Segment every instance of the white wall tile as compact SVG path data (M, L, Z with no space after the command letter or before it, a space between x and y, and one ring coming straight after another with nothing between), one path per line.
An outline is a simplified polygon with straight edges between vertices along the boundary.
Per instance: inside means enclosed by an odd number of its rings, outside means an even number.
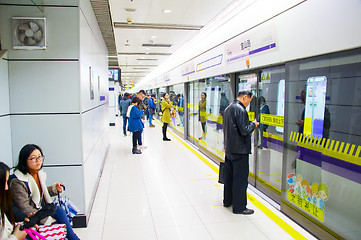
M82 151L81 138L80 115L16 115L11 117L14 161L16 160L21 149L25 144L32 143L38 145L42 148L43 152L46 157L45 161L45 165L63 165L82 164Z
M47 181L46 179L47 187L57 182L65 184L66 190L63 195L69 198L79 209L81 214L85 214L84 201L84 189L83 172L81 166L75 166L71 167L45 167L43 168L47 175Z
M79 113L79 91L80 93L78 81L79 77L78 66L78 62L9 62L10 101L11 109L11 113Z
M12 149L11 140L11 133L10 116L6 116L4 117L0 117L0 147L1 157L0 161L5 163L10 167L14 166L13 165Z
M2 154L0 161L6 163L9 167L13 166L12 160L11 137L11 131L10 116L6 114L10 114L9 97L8 72L8 61L4 59L8 56L6 51L0 51L0 134L0 151Z
M8 62L9 61L5 60L8 56L7 52L3 51L0 51L0 104L0 116L2 115L9 114L10 110L9 105L9 93L8 74Z

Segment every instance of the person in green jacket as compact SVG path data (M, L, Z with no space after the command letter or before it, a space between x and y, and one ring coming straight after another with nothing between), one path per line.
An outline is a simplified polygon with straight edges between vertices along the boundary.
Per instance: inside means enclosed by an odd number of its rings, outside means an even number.
M162 126L163 134L163 141L171 141L171 139L167 138L166 133L168 124L169 124L171 120L170 117L170 111L173 106L173 103L169 100L169 96L168 93L164 93L163 95L163 99L161 103L161 110L163 114L162 115L161 120L163 123L163 128Z
M207 104L206 99L207 96L205 92L202 92L201 95L201 100L199 102L199 122L201 122L202 130L202 137L198 138L201 139L205 139L206 137L206 129L207 115L206 108Z

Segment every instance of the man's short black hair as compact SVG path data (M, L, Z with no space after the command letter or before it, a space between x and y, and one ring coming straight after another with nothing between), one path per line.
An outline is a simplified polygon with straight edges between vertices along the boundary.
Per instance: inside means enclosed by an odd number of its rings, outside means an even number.
M151 94L151 97L156 97L156 95L155 94Z
M238 97L246 95L249 97L252 97L253 95L253 93L251 91L247 90L243 90L238 93Z
M145 91L144 90L140 90L138 93L138 94L141 93L145 95L146 95Z

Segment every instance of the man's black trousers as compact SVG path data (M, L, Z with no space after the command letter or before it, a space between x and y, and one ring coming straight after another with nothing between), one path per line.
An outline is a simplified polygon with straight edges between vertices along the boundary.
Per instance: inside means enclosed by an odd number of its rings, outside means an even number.
M226 154L224 170L225 170L224 191L224 197L223 201L224 205L233 205L233 212L240 212L246 209L247 201L247 189L248 185L249 165L249 154L244 154L228 155Z

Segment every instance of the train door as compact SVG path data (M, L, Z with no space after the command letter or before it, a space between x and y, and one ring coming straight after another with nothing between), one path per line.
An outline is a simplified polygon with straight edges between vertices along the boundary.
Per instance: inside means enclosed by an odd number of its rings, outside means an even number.
M257 86L257 73L243 74L237 73L236 76L236 83L238 84L237 88L238 88L237 94L239 91L246 90L251 90L254 96L251 102L247 108L248 113L249 117L249 120L252 121L255 119L257 108L257 91L258 93ZM256 156L257 152L255 151L257 143L255 138L257 137L256 134L257 130L251 135L252 153L249 157L249 183L255 186L256 184Z
M255 144L255 148L257 152L257 157L255 166L256 184L256 188L260 190L275 201L280 204L281 200L282 172L283 148L284 126L285 85L285 67L274 67L272 68L262 69L258 76L257 101L256 119L260 122L260 124L256 132L257 136Z
M192 82L188 84L188 102L187 106L188 116L188 126L187 139L194 144L197 144L197 139L194 133L194 126L196 122L197 118L197 112L195 104L194 95L194 88L196 84L196 82Z

